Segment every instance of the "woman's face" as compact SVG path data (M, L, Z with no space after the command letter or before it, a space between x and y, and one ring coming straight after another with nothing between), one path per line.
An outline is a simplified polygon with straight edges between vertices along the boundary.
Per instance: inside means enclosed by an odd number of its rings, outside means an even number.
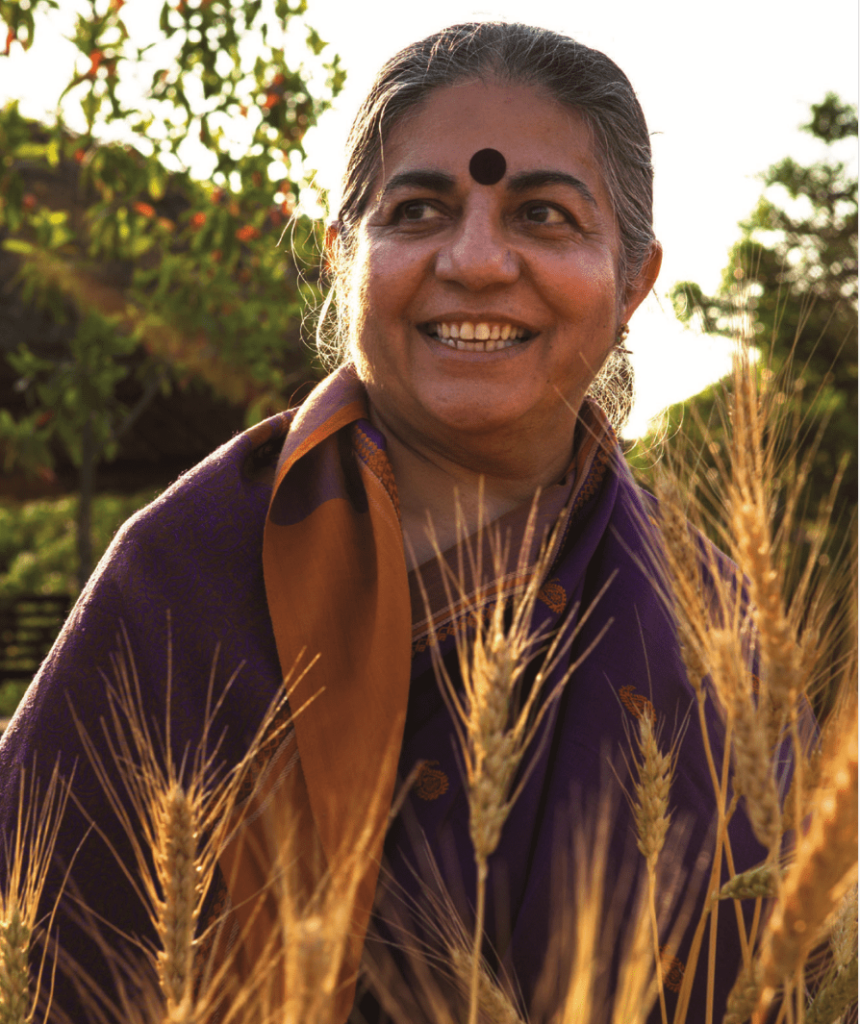
M412 447L433 449L461 461L485 443L561 447L569 454L576 409L614 342L619 325L627 320L652 285L659 265L659 250L626 295L618 278L619 234L588 127L579 114L532 86L491 81L466 83L435 91L396 126L386 144L369 203L358 227L350 290L351 354L366 385L377 423ZM500 178L501 161L471 164L476 152L493 148L504 157L504 172Z

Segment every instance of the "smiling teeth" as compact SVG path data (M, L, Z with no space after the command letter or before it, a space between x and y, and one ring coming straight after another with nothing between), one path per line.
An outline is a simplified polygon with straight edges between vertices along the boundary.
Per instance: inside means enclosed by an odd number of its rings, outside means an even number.
M449 347L467 351L493 351L511 347L529 337L529 332L523 328L508 324L491 324L487 322L467 322L442 322L429 325L429 332Z

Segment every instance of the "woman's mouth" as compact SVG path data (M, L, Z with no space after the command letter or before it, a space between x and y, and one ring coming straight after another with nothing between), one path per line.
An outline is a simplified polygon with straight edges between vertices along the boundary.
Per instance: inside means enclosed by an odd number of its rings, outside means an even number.
M524 328L508 323L480 321L452 321L450 322L431 322L426 325L426 332L448 347L463 351L490 352L512 347L529 340L533 334Z

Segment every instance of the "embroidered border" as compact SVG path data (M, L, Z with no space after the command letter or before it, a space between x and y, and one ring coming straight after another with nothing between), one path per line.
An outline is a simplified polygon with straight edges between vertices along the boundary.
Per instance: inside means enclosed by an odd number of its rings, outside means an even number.
M388 456L363 429L359 423L355 423L353 431L353 446L357 455L380 481L385 489L397 513L398 519L401 518L400 506L394 474Z

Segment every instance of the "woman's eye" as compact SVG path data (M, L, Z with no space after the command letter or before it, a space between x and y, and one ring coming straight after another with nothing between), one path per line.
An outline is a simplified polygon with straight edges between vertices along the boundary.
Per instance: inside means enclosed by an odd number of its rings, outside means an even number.
M525 211L526 217L530 222L551 225L571 224L571 218L555 207L542 203L537 203L529 206Z
M413 200L402 203L398 210L398 218L402 221L413 223L430 220L439 215L438 211L429 203L423 200Z

